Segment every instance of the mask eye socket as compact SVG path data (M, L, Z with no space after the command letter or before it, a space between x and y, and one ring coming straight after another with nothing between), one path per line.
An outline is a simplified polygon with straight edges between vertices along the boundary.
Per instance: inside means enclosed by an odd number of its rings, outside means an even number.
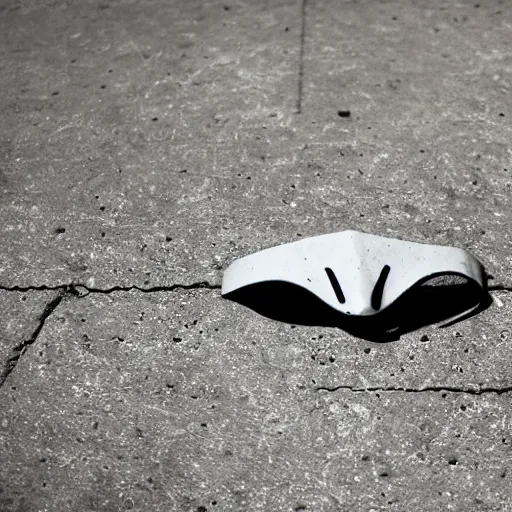
M377 311L380 310L382 301L385 283L390 272L390 265L385 265L382 269L378 279L374 287L371 297L371 305L373 309Z
M339 302L343 305L346 301L345 297L343 293L340 285L332 269L327 267L325 271L329 279L331 285Z

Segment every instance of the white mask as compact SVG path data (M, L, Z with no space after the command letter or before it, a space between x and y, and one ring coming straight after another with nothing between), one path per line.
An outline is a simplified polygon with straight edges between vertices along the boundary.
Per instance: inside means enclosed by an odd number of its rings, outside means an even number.
M463 249L415 243L352 231L343 231L309 238L264 250L235 261L225 270L222 286L222 296L250 285L267 282L281 282L290 283L306 289L332 308L346 315L368 316L376 314L385 309L412 287L435 277L445 275L460 276L479 285L483 293L485 289L483 267L475 257Z

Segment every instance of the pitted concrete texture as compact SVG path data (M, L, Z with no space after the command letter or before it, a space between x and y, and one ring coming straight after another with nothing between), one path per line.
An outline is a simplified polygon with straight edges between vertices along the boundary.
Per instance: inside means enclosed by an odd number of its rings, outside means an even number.
M512 77L508 52L503 50L512 15L501 0L481 4L470 1L452 3L420 1L404 6L404 2L346 2L337 9L331 0L308 1L307 16L306 49L304 53L304 94L303 107L320 135L315 139L314 158L329 173L336 172L338 180L350 179L356 182L328 188L322 197L329 203L336 204L341 212L348 207L365 216L358 223L367 230L403 237L405 233L412 234L419 240L470 248L493 272L510 284L509 270L512 263L510 230L512 206L512 174L509 143L512 113L508 99ZM336 118L337 110L351 110L351 118ZM347 192L340 197L340 188Z
M507 65L509 9L496 16L491 2L477 9L470 1L448 8L438 1L409 6L401 2L307 2L301 63L301 2L284 0L277 2L139 2L58 2L44 6L28 2L2 11L2 122L0 137L3 203L0 228L4 252L0 283L6 286L33 286L78 283L100 288L135 285L145 287L220 281L221 269L235 257L301 236L353 228L423 242L463 246L472 250L502 284L510 285L511 170L508 144L510 117L506 100L511 78ZM301 115L296 115L300 81L302 94ZM338 117L338 110L350 110L351 117ZM37 45L29 38L37 33Z
M106 287L129 283L143 286L147 280L161 284L202 281L211 275L218 249L211 245L222 240L221 253L227 254L234 235L223 234L227 217L233 217L227 204L236 193L231 186L240 181L240 158L248 165L261 156L244 146L253 125L260 126L269 120L278 125L295 110L300 12L296 0L264 2L180 2L60 2L44 6L27 2L1 13L3 42L0 65L4 70L0 82L4 95L1 108L2 190L7 199L1 212L5 259L0 272L1 283L30 286L77 282ZM30 32L37 34L37 45L29 36Z
M0 4L0 312L0 510L5 512L150 510L194 512L231 511L496 511L511 511L512 284L511 269L512 188L509 30L512 14L503 1L239 0L110 0L6 0ZM492 305L477 315L443 329L427 325L387 344L355 338L340 329L275 322L220 296L221 272L236 258L271 246L346 228L408 240L465 247L481 260L490 276ZM425 312L411 304L403 314L419 317ZM440 305L421 304L430 313Z
M48 319L35 345L12 372L0 400L2 435L2 510L293 510L337 511L342 510L505 510L512 497L510 481L512 430L509 416L510 394L498 388L507 378L496 375L496 390L475 394L464 391L465 383L482 380L483 369L499 368L505 350L499 336L482 336L482 331L494 332L492 316L481 320L481 333L472 324L462 338L426 343L411 335L402 342L365 351L366 345L333 329L325 329L322 337L314 326L295 328L257 316L238 305L221 299L214 290L165 293L119 292L95 294L79 299L68 296ZM334 391L318 390L319 385L333 379L348 387ZM503 317L511 323L510 301ZM421 390L426 383L440 390ZM356 392L366 386L376 390ZM463 376L454 366L464 368Z

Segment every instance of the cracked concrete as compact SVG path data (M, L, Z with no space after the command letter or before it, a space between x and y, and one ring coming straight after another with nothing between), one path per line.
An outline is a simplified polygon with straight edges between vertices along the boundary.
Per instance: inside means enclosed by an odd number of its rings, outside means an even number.
M53 287L22 287L0 288L2 291L21 292L60 291L51 301L47 303L37 320L36 327L31 335L20 340L18 335L10 339L7 333L3 333L0 341L3 346L3 352L0 357L3 367L0 373L0 388L3 385L25 352L37 339L46 321L54 312L64 298L71 296L82 298L91 293L108 294L120 291L129 291L136 290L142 293L171 292L177 290L220 289L220 285L213 285L203 282L187 285L176 284L166 287L140 288L135 286L125 288L119 287L114 287L110 289L98 289L88 288L81 285L61 285ZM8 315L10 325L20 328L20 318L13 317L11 311ZM26 295L21 295L21 300L26 301ZM38 294L40 299L45 295ZM9 300L4 303L10 305Z
M63 299L64 298L63 294L59 294L47 304L38 319L36 328L29 338L25 338L14 347L8 357L4 368L0 376L0 388L5 382L10 374L15 368L22 356L29 347L36 342L39 335L46 321L54 312Z
M511 499L509 475L512 434L508 413L510 394L490 392L490 387L510 382L510 361L505 359L507 343L494 323L496 310L488 310L443 334L431 327L406 335L398 343L382 345L359 341L336 329L294 326L268 320L235 303L221 299L217 290L181 290L147 293L138 291L69 295L47 319L37 339L11 373L0 396L3 474L2 510L116 510L125 507L144 510L150 502L152 510L251 510L292 510L300 506L319 511L357 509L361 503L389 510L422 510L426 501L431 510L441 510L451 503L474 511L481 507L497 510ZM512 318L512 294L502 294L502 318L508 323ZM345 382L335 393L319 392L318 388L331 381ZM426 390L420 383L429 381L444 384L444 390ZM470 385L487 379L481 393L471 392ZM15 482L28 482L21 490ZM363 386L374 391L357 392Z
M2 262L0 266L0 509L5 512L146 510L196 512L263 510L288 511L507 511L512 501L510 394L512 387L511 187L509 27L512 15L501 0L485 2L330 0L195 1L65 0L37 2L6 0L0 7L0 174ZM493 304L478 315L445 328L426 326L392 343L365 342L335 328L277 323L220 297L221 272L234 258L298 238L350 228L409 240L466 247L485 264Z
M414 388L397 387L395 388L372 387L360 388L352 388L354 387L340 385L332 388L324 387L317 387L315 391L335 392L341 390L348 390L355 393L368 392L392 392L415 393L438 392L447 393L445 392L466 394L473 395L480 395L489 393L493 393L499 395L511 392L512 390L512 386L501 388L491 388L493 387L476 389L462 388L458 388L443 386L432 386L418 389Z
M202 280L202 282L187 284L172 284L168 286L140 287L136 285L122 286L116 286L109 288L96 288L77 283L64 284L52 286L43 285L39 286L32 286L22 287L18 286L6 287L0 287L0 290L24 292L31 291L38 291L59 290L77 295L82 295L85 293L111 293L117 291L128 291L137 290L146 293L151 293L165 291L169 292L179 289L191 290L194 289L221 289L221 284L211 284Z
M6 378L7 369L11 366L13 358L19 357L23 348L28 341L32 339L40 327L40 319L44 313L45 309L57 296L56 292L48 291L40 293L12 293L2 290L0 293L0 387Z

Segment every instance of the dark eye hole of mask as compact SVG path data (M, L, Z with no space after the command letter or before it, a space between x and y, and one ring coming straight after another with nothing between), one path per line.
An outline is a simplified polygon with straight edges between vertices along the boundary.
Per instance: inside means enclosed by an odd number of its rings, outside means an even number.
M343 304L346 302L345 297L338 281L332 269L327 267L325 270L326 273L337 298L340 303Z
M390 266L385 264L380 274L378 279L372 292L371 299L371 305L373 309L377 311L380 310L383 294L384 287L385 283L390 271Z
M385 265L382 270L373 290L371 297L371 305L374 310L378 311L381 306L384 285L390 271L390 265ZM340 285L332 269L327 267L325 270L337 298L340 304L344 304L346 300Z

